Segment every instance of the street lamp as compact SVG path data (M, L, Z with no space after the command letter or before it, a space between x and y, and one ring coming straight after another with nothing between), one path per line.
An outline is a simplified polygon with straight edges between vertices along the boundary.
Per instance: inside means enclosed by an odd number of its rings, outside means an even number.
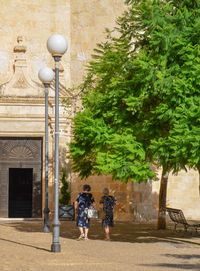
M59 204L59 60L60 62L62 56L67 50L68 46L67 41L64 36L63 36L59 34L54 34L48 39L47 44L47 48L48 50L52 55L54 59L55 63L55 164L54 185L54 209L53 230L53 239L51 247L51 251L54 252L59 252L61 251L61 247L59 242L60 228L60 224L58 212Z
M50 84L54 78L54 74L53 70L47 67L40 69L39 73L38 74L39 79L41 80L45 88L45 199L44 218L44 223L43 232L48 232L50 231L49 222L49 213L50 211L48 207L48 89L50 85Z

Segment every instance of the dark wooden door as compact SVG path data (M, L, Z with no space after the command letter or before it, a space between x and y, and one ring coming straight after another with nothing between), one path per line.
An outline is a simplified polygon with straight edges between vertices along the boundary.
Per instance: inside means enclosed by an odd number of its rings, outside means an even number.
M9 168L9 217L12 218L31 218L32 216L32 197L33 175L33 169L31 168Z

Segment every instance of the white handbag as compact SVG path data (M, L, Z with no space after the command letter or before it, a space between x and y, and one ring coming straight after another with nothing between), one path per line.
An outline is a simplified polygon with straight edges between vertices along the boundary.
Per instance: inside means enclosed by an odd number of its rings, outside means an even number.
M98 218L98 211L95 209L91 207L90 208L86 208L85 211L87 214L88 218Z

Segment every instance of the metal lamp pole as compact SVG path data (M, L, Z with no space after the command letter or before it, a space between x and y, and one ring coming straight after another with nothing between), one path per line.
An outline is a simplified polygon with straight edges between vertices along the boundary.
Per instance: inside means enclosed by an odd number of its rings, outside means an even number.
M58 209L59 207L59 62L62 56L66 51L68 47L67 41L66 40L64 36L58 34L54 34L48 39L47 44L47 48L48 50L52 55L54 59L55 63L55 163L54 184L54 209L53 230L53 238L51 247L51 251L54 252L59 252L61 251L61 247L59 242L60 230L60 225Z
M41 80L45 88L45 200L44 217L44 221L43 232L50 232L49 221L49 213L50 211L48 207L48 89L52 80L54 79L54 73L51 68L46 67L42 69L41 69L38 74L39 79Z

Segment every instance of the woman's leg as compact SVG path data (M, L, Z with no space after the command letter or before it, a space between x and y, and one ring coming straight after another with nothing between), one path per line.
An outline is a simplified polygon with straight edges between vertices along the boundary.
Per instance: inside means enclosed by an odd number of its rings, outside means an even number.
M110 231L109 226L108 226L104 228L105 234L105 240L110 240Z
M88 240L88 236L89 228L85 228L85 236L84 234L86 240L87 238Z
M80 232L80 236L79 239L84 238L84 234L83 227L78 227Z

